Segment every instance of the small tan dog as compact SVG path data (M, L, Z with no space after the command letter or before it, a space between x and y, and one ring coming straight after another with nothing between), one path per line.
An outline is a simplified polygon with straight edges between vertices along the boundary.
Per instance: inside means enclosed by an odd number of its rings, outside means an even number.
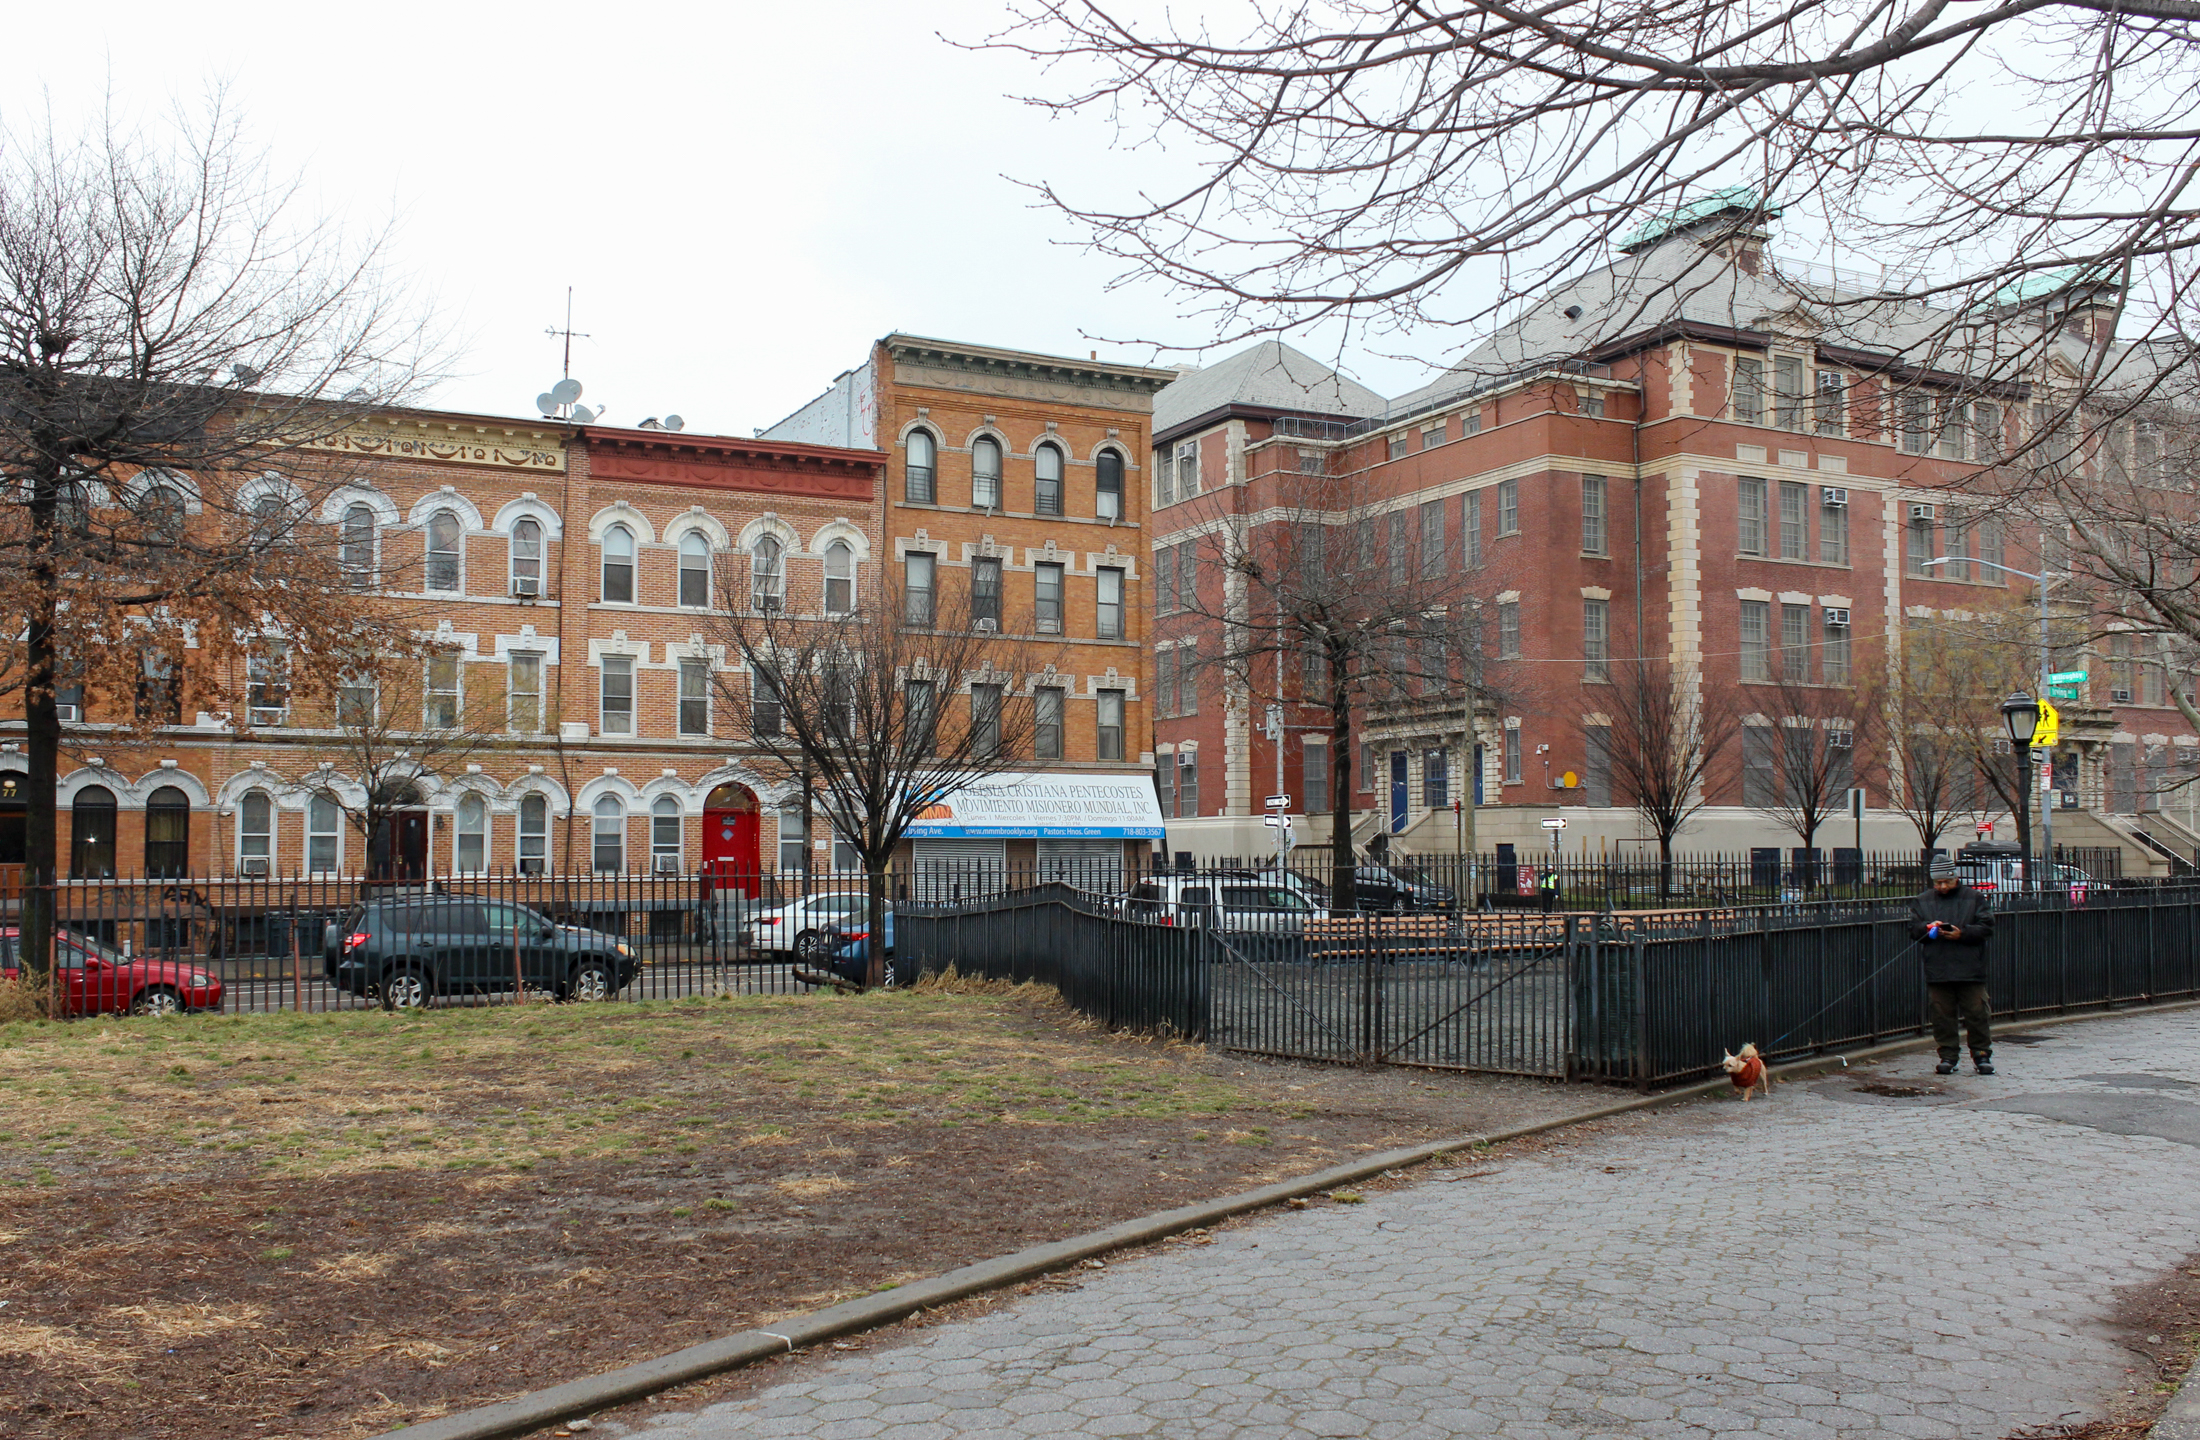
M1745 1043L1739 1054L1729 1053L1724 1056L1720 1066L1727 1074L1731 1084L1741 1092L1741 1098L1746 1102L1752 1098L1752 1091L1761 1086L1768 1097L1772 1082L1767 1066L1753 1043Z

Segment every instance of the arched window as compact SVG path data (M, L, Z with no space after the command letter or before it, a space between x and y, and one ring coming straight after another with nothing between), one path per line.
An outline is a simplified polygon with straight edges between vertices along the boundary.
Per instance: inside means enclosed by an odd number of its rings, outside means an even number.
M185 792L174 786L161 786L147 797L145 820L145 873L149 878L180 879L188 874L190 803Z
M521 518L514 523L511 533L510 549L511 587L513 595L525 597L539 596L542 592L543 532L540 522L531 518Z
M461 525L457 516L449 510L439 510L430 517L427 534L426 590L453 593L461 588Z
M139 499L138 509L149 538L166 541L180 538L184 530L186 506L183 496L172 486L155 485L148 488Z
M116 796L105 786L91 785L78 791L73 802L71 836L71 873L73 878L84 879L114 878L115 872Z
M1002 453L999 444L991 438L981 437L972 444L972 504L974 508L999 509L1001 504Z
M683 839L683 817L679 802L672 796L660 796L651 806L651 842L652 872L678 874L682 869Z
M1044 515L1060 515L1063 511L1064 459L1061 451L1056 445L1043 443L1035 450L1035 512Z
M625 813L623 804L617 796L604 795L593 806L592 845L592 869L597 872L619 873L625 870Z
M488 835L488 810L484 798L476 793L466 793L459 801L456 808L456 837L454 868L461 874L479 874L486 870Z
M607 602L632 603L634 599L634 579L636 548L633 532L623 525L614 525L604 533L602 544L602 599Z
M906 499L913 503L931 504L936 502L936 444L932 435L924 429L910 431L906 441L905 486Z
M855 574L855 560L852 546L844 540L834 540L826 547L824 565L825 582L824 601L826 613L833 615L843 615L852 611Z
M679 551L678 603L683 607L708 608L710 595L711 547L708 538L699 531L690 530L680 540Z
M307 867L310 873L333 873L338 869L340 844L341 811L335 800L326 795L313 795L307 804Z
M252 790L243 795L238 812L238 867L241 875L268 874L272 870L273 847L273 808L271 798L266 791Z
M780 542L769 534L757 539L751 551L752 579L752 609L760 613L777 611L782 608L784 596L783 550Z
M1124 461L1121 453L1111 448L1100 452L1096 458L1096 516L1103 519L1119 519L1122 515L1122 500L1124 477Z
M261 494L253 502L251 509L254 536L258 543L270 547L286 545L294 539L294 517L290 503L282 493L269 491Z
M548 841L548 804L541 794L529 794L521 800L518 813L518 868L522 873L539 874L546 872Z
M344 513L339 536L339 563L353 590L366 590L373 587L375 570L376 518L372 507L364 503L353 503Z

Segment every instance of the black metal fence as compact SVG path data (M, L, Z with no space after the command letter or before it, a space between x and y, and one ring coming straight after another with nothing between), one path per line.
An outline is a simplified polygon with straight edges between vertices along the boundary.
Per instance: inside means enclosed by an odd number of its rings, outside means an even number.
M1923 1033L1923 969L1909 935L1907 896L1635 914L1479 914L1319 916L1294 934L1226 929L1229 914L1206 904L1151 913L1059 886L1047 892L973 902L901 922L923 965L1056 984L1073 1005L1111 1025L1163 1028L1243 1052L1333 1062L1412 1065L1658 1086L1714 1075L1721 1055L1750 1041L1780 1060ZM2006 1017L2142 1003L2200 995L2200 886L2163 886L2003 896L1989 953L1995 1010Z

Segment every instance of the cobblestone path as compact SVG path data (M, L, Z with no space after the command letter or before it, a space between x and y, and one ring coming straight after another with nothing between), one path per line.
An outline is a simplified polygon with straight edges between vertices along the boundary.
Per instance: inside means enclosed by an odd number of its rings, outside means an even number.
M834 1440L1049 1436L1316 1437L1863 1436L2000 1437L2020 1427L2089 1418L2126 1383L2127 1359L2104 1323L2117 1287L2153 1277L2200 1246L2200 1012L2082 1022L2001 1047L1999 1077L1934 1081L1927 1056L1782 1087L1769 1102L1700 1104L1484 1166L1454 1166L1360 1204L1280 1214L1099 1272L1080 1290L1019 1298L982 1317L804 1368L801 1378L694 1414L656 1415L640 1433L657 1440L795 1436Z

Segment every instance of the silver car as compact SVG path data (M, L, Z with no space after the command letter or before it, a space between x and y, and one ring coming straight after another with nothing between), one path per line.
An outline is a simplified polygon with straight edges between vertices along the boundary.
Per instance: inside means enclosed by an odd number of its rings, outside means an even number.
M1250 876L1156 876L1135 885L1125 906L1128 918L1169 925L1212 928L1233 932L1291 936L1304 935L1307 920L1319 911L1293 888Z

